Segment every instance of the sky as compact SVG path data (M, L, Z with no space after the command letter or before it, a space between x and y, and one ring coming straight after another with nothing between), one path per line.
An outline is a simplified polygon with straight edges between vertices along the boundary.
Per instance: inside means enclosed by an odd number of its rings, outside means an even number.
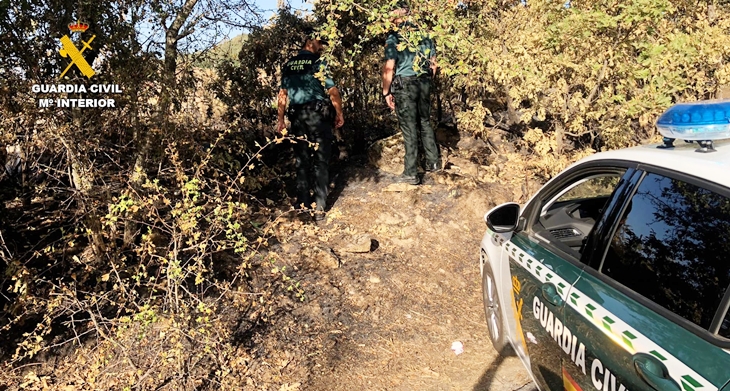
M255 0L258 7L264 10L267 10L266 16L267 18L273 15L277 9L277 0ZM288 2L294 10L298 9L303 10L312 10L312 3L305 3L304 0L288 0Z
M264 19L268 20L273 16L274 16L277 10L278 2L277 0L255 0L256 5L261 9L265 11L264 14ZM292 10L311 11L313 6L311 2L305 2L308 0L284 0L291 6ZM241 29L233 29L227 34L231 38L246 32Z
M213 39L218 42L230 39L247 32L245 29L222 24L218 26L218 32ZM152 27L143 24L140 28L141 39L144 43L148 38L155 42L159 48L163 41L163 36L161 31L158 26ZM278 4L278 0L254 0L259 9L264 11L263 16L264 20L268 20L276 14ZM311 11L313 7L312 0L284 0L291 6L292 10ZM202 49L198 43L203 42L206 46L209 41L203 38L197 42L194 40L190 42L190 46L181 47L180 49L187 52L196 51Z
M278 4L278 0L255 0L256 5L262 10L264 11L264 19L268 20L276 14ZM290 5L293 10L311 11L313 7L311 0L307 1L308 0L284 0ZM233 28L225 34L227 40L247 32L245 30L238 28Z

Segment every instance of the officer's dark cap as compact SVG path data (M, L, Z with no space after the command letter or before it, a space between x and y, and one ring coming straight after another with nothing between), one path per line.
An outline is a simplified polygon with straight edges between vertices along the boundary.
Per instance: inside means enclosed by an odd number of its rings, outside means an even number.
M396 2L395 7L392 12L395 15L401 16L410 14L410 6L408 1L402 0L400 0Z
M304 30L304 34L305 40L317 40L323 45L328 45L328 41L325 37L320 37L318 32L312 27L306 27Z
M408 1L402 0L400 0L396 2L396 7L397 9L401 9L410 10L410 6Z

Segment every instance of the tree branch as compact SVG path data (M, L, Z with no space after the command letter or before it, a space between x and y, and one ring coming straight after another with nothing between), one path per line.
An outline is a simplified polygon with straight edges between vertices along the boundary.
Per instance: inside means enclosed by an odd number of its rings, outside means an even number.
M199 0L186 0L183 6L176 16L172 24L168 30L168 36L170 35L170 31L178 39L180 30L183 26L197 4Z
M587 130L587 131L579 133L578 134L569 132L564 132L564 134L569 136L578 138L586 135L593 135L593 131L591 130Z
M595 99L601 84L605 76L605 72L607 68L607 63L608 65L607 59L604 59L603 65L600 71L599 72L596 84L589 94L587 98L587 100L588 104L589 104L593 103L594 99Z
M205 18L206 13L204 12L195 16L195 18L187 24L180 34L178 35L178 39L181 39L186 37L191 34L195 31L195 28L200 21L201 19Z

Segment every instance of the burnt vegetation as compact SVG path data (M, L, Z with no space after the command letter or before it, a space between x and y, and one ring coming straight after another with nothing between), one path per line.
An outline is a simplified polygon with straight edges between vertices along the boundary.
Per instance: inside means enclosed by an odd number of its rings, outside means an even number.
M281 265L268 249L282 240L273 229L290 212L291 160L288 141L274 134L280 64L300 46L304 26L315 24L332 44L326 55L345 100L344 144L353 156L363 154L373 142L396 133L396 121L382 101L380 81L384 35L391 27L388 15L394 1L316 1L314 12L306 17L284 7L267 23L253 2L216 0L36 1L0 1L0 287L1 383L10 388L71 386L110 389L190 389L251 388L257 337L307 298L298 274ZM566 9L562 2L475 1L412 1L414 21L430 29L437 44L441 71L435 82L434 114L444 152L454 148L461 133L486 141L486 147L469 157L477 165L493 167L489 179L525 184L526 178L505 178L504 164L522 167L537 182L551 177L575 159L598 150L632 145L655 138L652 124L657 115L674 102L720 97L727 93L730 16L725 2L668 0L588 1ZM39 107L38 99L81 98L80 94L33 94L34 84L117 84L123 93L97 96L115 99L115 109ZM69 35L68 24L81 18L91 26L73 42L96 37L82 56L98 71L90 80L73 67L61 81L57 78L69 60L59 55L59 37ZM245 28L248 35L220 46L229 27Z

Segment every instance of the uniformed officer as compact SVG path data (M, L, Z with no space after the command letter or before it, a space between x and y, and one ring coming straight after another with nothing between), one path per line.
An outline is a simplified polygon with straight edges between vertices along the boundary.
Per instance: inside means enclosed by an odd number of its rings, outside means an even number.
M297 207L310 208L314 207L314 221L324 220L329 176L329 162L333 138L333 123L337 129L344 124L341 96L329 74L326 62L319 58L328 42L318 37L317 33L312 29L306 29L304 46L297 55L286 62L282 68L282 80L278 98L278 132L285 135L285 113L291 122L291 134L297 138L294 146L297 173L296 180L297 194ZM313 187L314 201L309 193Z
M435 171L440 169L440 164L434 131L430 123L430 101L431 79L437 69L435 45L432 40L406 19L410 12L407 2L400 1L398 9L393 12L397 29L389 34L386 41L385 56L386 60L382 75L382 92L389 107L395 110L404 139L405 147L404 171L397 181L416 185L420 183L418 175L418 144L419 134L425 153L426 171Z

